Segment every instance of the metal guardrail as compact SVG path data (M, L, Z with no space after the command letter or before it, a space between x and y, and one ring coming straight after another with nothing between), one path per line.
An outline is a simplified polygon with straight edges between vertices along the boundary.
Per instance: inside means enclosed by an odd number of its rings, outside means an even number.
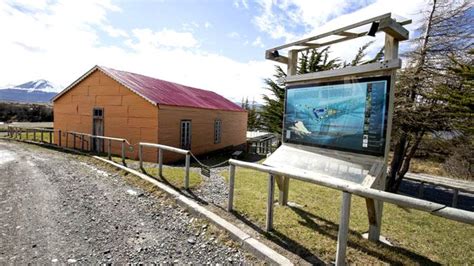
M138 151L139 157L140 169L144 170L143 166L143 162L142 158L143 148L141 147L147 147L158 148L158 156L159 172L159 176L162 176L163 160L163 150L169 151L180 154L185 155L185 168L184 187L185 189L189 189L189 177L190 167L191 151L178 148L165 145L152 143L140 142L138 146L139 146L139 153Z
M25 140L30 140L29 134L32 133L32 139L33 141L37 141L37 133L40 133L39 140L40 142L45 143L53 144L53 134L55 134L55 130L51 129L43 128L18 127L16 127L18 126L8 126L7 132L7 136L11 138L17 138L21 140L23 138L22 134L25 133ZM45 133L49 135L49 136L47 143L44 139L44 135Z
M351 195L354 194L363 197L390 203L430 213L430 214L469 224L474 224L474 212L471 212L428 201L383 191L362 186L358 184L345 181L340 179L303 173L295 174L285 169L276 168L254 163L250 163L232 159L228 161L230 165L229 172L229 190L227 210L230 212L233 211L235 176L236 167L240 167L264 172L269 174L268 181L268 191L266 221L266 231L272 230L273 226L273 201L275 176L283 176L339 190L343 191L343 196L338 236L337 253L338 262L344 261L349 223Z
M125 160L125 145L130 143L125 139L113 137L101 136L71 131L67 131L66 134L66 147L68 147L68 136L71 135L73 136L73 148L76 149L76 139L80 137L81 145L81 150L84 150L84 146L85 138L86 137L90 138L89 139L88 146L88 150L91 151L94 139L101 139L106 140L108 141L107 146L107 151L108 159L111 160L112 153L111 152L112 143L113 141L121 143L121 154L122 164L126 165Z

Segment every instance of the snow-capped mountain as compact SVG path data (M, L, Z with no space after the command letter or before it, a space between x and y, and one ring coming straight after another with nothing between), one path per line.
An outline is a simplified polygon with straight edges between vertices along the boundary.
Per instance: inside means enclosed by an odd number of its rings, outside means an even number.
M40 79L41 80L31 81L19 85L11 86L6 86L0 89L0 101L26 102L49 102L61 89L61 87L57 86L46 80Z

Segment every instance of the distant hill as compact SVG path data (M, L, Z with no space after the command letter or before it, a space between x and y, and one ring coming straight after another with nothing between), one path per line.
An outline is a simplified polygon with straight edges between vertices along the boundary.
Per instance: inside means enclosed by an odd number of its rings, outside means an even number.
M61 89L60 87L56 86L45 80L42 79L34 81L30 81L19 85L13 86L6 86L0 89L0 101L14 102L37 103L48 103Z

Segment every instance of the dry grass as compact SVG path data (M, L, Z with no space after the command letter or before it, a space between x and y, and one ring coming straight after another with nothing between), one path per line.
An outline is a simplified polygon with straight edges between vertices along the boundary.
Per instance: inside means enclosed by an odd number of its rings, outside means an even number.
M361 234L367 231L368 225L365 203L364 199L354 196L352 201L350 227L349 244L347 259L350 263L371 264L383 262L393 264L432 264L436 263L451 264L474 264L474 227L434 216L427 213L413 210L408 210L389 204L385 204L382 232L396 247L392 247L382 244L376 244L362 238ZM292 180L290 184L290 192L289 199L302 207L287 207L275 206L274 226L275 231L267 235L271 239L304 257L315 256L327 262L335 261L337 233L342 192L298 181ZM238 168L235 183L235 208L237 212L244 219L260 228L264 228L265 220L267 189L267 175L253 170ZM227 176L227 172L223 171L223 175Z
M156 165L151 166L149 163L144 163L144 169L146 174L158 180L168 184L180 190L184 189L184 181L185 171L184 167L174 167L163 165L163 173L161 177L158 174L158 166ZM196 187L200 185L202 181L200 174L196 172L191 170L189 177L189 186L191 189ZM126 165L134 167L132 166L138 165L138 161L126 159ZM112 157L113 161L122 164L121 157Z

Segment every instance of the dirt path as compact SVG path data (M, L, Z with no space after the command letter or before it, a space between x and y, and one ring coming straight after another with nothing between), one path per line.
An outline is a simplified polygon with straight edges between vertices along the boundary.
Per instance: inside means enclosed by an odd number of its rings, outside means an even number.
M224 244L219 232L209 232L207 225L203 225L185 211L164 198L158 198L131 186L126 183L121 175L94 164L80 156L68 154L31 145L0 140L0 264L23 264L27 263L44 264L77 262L83 264L114 262L128 262L132 263L145 262L180 263L243 263L255 260L237 248L230 247Z

